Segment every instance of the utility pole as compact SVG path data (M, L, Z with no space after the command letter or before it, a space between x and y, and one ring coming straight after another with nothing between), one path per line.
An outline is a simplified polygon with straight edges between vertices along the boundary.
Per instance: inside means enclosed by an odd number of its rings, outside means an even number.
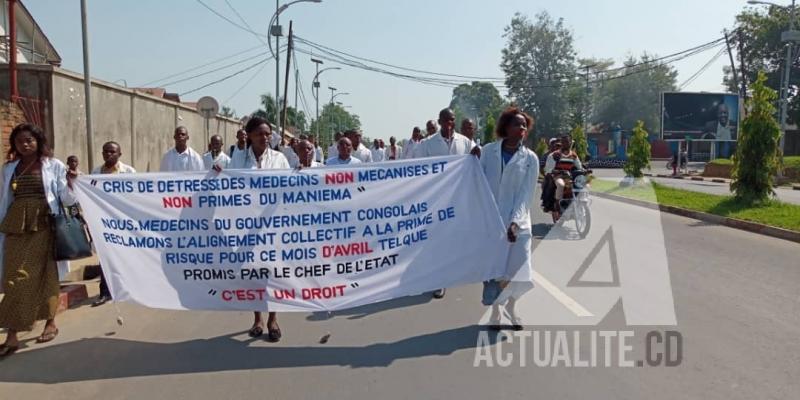
M588 128L589 122L588 118L589 114L591 99L591 93L589 77L589 69L597 64L593 65L588 65L584 66L585 70L585 84L586 98L583 117L584 133L585 136L588 137Z
M783 175L782 166L783 168L783 154L785 150L785 139L787 128L788 110L790 82L790 73L793 59L792 54L793 47L796 42L800 41L800 32L794 30L795 6L795 0L792 0L789 19L789 30L781 34L781 40L787 44L786 56L783 79L781 102L781 110L780 121L782 130L779 143L780 155L780 165L777 175L780 179Z
M83 51L84 76L85 96L86 134L87 132L87 160L90 172L93 167L94 169L93 158L94 154L93 149L93 136L92 113L91 90L91 80L89 56L89 45L86 0L81 0L81 13L82 29Z
M738 78L734 60L727 31L725 31L724 34L726 44L730 62L734 83L734 87L738 88L739 86Z
M312 89L315 93L316 109L316 119L315 117L316 125L316 135L319 139L320 135L320 131L319 128L320 124L319 117L319 90L320 84L318 79L319 75L319 65L323 63L322 60L311 58L311 61L315 63L316 67L316 72L314 82L311 84L313 85Z
M334 103L333 102L334 97L334 93L337 89L333 87L328 87L331 91L331 98L330 103L331 115L329 123L330 121L332 131L331 132L332 137L334 134L335 129L333 127L333 116L334 112L333 107Z
M287 112L288 106L288 86L289 74L291 62L291 56L293 44L292 35L293 35L292 26L293 21L290 20L287 53L286 67L285 80L283 101L283 105L280 128L285 129L286 125ZM280 134L283 134L282 130Z
M745 62L744 49L743 47L744 39L741 29L737 30L738 42L738 50L740 58L740 70L742 78L741 81L741 94L744 99L748 98L747 97L747 72Z
M275 88L275 110L276 114L275 117L276 121L274 122L279 133L283 140L283 133L280 124L280 116L278 115L280 108L280 102L279 98L280 88L279 81L280 83L280 57L279 59L280 52L279 39L282 34L282 28L279 22L280 9L279 0L276 0L276 10L275 25L270 28L275 39L275 59L276 65Z
M10 101L14 102L19 95L17 73L17 35L15 11L16 0L9 0L8 7L9 29L9 68L10 90Z

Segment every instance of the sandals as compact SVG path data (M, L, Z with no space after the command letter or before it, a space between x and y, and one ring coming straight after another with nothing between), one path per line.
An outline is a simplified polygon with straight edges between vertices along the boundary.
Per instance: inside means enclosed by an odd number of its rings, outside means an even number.
M3 344L1 345L0 346L0 358L4 358L13 354L18 350L19 350L19 345L11 346L5 345L7 344Z
M254 325L253 328L252 326L248 332L248 336L255 338L259 337L263 335L263 327L259 325Z
M54 330L44 332L36 339L36 343L46 343L51 341L55 339L59 333L59 331L57 328Z
M268 336L267 334L268 341L273 342L277 342L281 339L282 335L280 328L275 324L276 328L268 328Z

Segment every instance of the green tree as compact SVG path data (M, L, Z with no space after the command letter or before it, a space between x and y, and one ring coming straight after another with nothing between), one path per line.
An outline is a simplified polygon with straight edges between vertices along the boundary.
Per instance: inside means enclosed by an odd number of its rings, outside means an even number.
M544 157L544 155L549 149L548 143L547 142L544 138L540 138L534 150L540 159Z
M648 138L648 134L644 126L644 122L639 120L633 130L633 134L630 141L627 155L628 159L623 169L629 177L640 178L643 176L642 169L646 168L650 169L650 161L651 147Z
M501 66L505 74L509 97L524 110L534 116L537 122L536 129L540 135L554 136L568 127L569 105L567 95L568 87L564 82L576 79L575 60L576 53L573 46L573 36L571 31L565 27L563 19L554 20L547 12L537 14L534 21L519 13L515 14L510 23L505 29L506 46L502 51L502 59ZM534 135L530 134L529 139L533 144Z
M677 71L671 66L663 64L655 64L651 61L657 56L644 54L639 58L630 57L624 63L623 68L610 73L602 74L602 83L596 88L593 100L595 106L592 118L593 123L604 123L608 125L619 125L625 130L631 130L639 120L643 121L645 128L654 131L659 129L661 116L660 101L662 92L676 90Z
M456 113L456 125L460 127L460 122L465 118L470 118L477 123L480 122L481 126L477 126L478 130L482 126L485 126L486 116L495 116L499 115L505 105L504 101L496 87L492 84L487 82L476 82L468 84L462 84L453 89L452 97L449 107L453 109Z
M236 114L235 110L234 110L228 106L223 106L221 109L220 114L225 117L232 118L236 118Z
M576 68L579 72L575 79L570 80L567 88L568 118L568 126L584 125L589 121L592 114L592 101L593 93L595 92L593 82L613 65L614 61L610 59L580 58L577 63ZM587 81L589 81L589 85L587 89Z
M730 35L732 47L738 49L741 41L742 51L740 55L746 66L746 74L744 78L748 83L756 81L758 74L763 72L766 77L764 85L779 92L785 63L786 44L781 41L781 34L788 29L790 15L788 7L771 7L746 8L736 16L736 34ZM790 69L790 84L788 110L788 123L793 124L800 121L800 97L797 96L800 85L800 61L795 57ZM739 89L733 79L733 75L730 66L725 66L723 83L732 93L738 93ZM738 79L743 79L741 71L737 69Z
M492 142L495 140L495 136L494 132L496 124L496 121L493 115L488 114L485 120L486 120L483 131L483 137L482 144L484 145Z
M326 103L320 113L319 121L313 119L308 130L312 134L316 135L317 129L317 125L319 125L319 130L320 138L318 138L325 146L330 145L334 132L343 131L350 129L360 129L361 125L360 120L358 115L350 113L344 108L336 104ZM361 137L365 140L369 138Z
M269 94L263 94L261 97L261 104L264 108L255 111L253 115L264 118L271 123L275 124L278 119L276 116L275 102L274 97ZM287 129L292 128L298 131L305 131L307 126L307 118L304 112L297 110L290 106L287 106Z
M778 143L780 136L780 128L774 116L775 110L773 103L777 97L776 92L765 85L768 79L766 73L761 72L752 86L752 96L748 101L749 114L742 123L742 128L737 141L737 147L730 188L735 193L735 197L746 204L760 203L768 200L771 195L775 195L772 185L772 177L778 167Z
M574 149L581 161L585 161L588 155L588 144L584 129L582 125L578 125L571 131L571 135L574 145Z

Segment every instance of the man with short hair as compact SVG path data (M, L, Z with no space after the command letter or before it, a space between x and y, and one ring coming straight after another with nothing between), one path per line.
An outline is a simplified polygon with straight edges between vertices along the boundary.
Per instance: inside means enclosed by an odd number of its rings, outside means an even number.
M355 129L352 129L345 132L345 135L349 140L352 146L352 151L351 155L359 160L364 163L368 163L373 162L372 155L371 151L364 146L361 142L362 135L361 132Z
M402 158L403 151L402 147L396 144L396 139L393 135L390 139L390 145L386 152L386 156L388 160L397 160Z
M134 168L119 161L122 154L121 147L117 142L109 141L104 144L102 148L102 156L104 163L92 171L92 174L120 174L137 173ZM105 275L101 268L100 278L99 295L97 299L92 303L92 307L96 307L104 304L112 299Z
M336 132L334 136L334 142L329 146L328 151L328 159L338 157L338 144L340 140L343 136L343 132Z
M188 146L189 134L188 130L184 126L180 126L175 129L173 137L175 143L175 147L166 152L162 158L160 168L160 172L202 171L206 169L205 168L202 156Z
M288 143L280 148L280 150L288 160L291 168L296 168L299 161L297 155L294 150L294 147L297 143L297 139L291 138Z
M378 139L374 139L372 148L370 150L372 157L373 162L381 162L385 160L385 150L380 147L380 140Z
M308 140L313 147L314 149L314 161L321 164L323 163L323 157L324 157L322 148L318 145L316 137L312 135L310 135L309 137L308 135Z
M432 136L433 135L437 132L439 128L434 120L428 120L426 124L426 134L425 139Z
M461 122L460 129L460 133L464 136L473 141L477 143L474 136L475 134L475 123L469 118L464 118Z
M412 159L416 157L415 153L417 149L422 142L422 135L420 127L415 126L412 131L412 136L410 140L406 144L403 152L402 159Z
M315 157L315 149L313 143L309 140L301 140L295 145L294 150L298 157L298 164L296 168L300 169L305 168L321 167L323 164L316 162Z
M457 155L470 154L475 149L476 145L473 141L455 131L455 113L450 108L446 108L440 111L439 122L441 127L439 132L434 135L427 138L419 147L419 157L428 157L448 155Z
M332 157L327 160L326 164L330 166L335 165L339 165L356 164L361 163L361 160L357 158L352 156L352 152L353 148L351 141L346 137L342 137L338 142L338 149L337 157Z
M415 153L420 157L429 157L451 155L479 154L479 149L473 141L460 134L455 131L455 112L449 108L445 108L439 112L439 119L440 131L434 135L429 137L423 142L419 146ZM445 288L434 291L433 297L439 299L445 296Z
M247 150L247 134L244 129L239 129L236 134L237 142L230 147L228 156L233 159L235 153L240 152L245 153Z
M226 155L222 150L223 144L223 138L219 135L213 135L210 140L209 145L210 151L203 155L204 167L209 170L215 167L227 169L229 164L230 164L231 158Z

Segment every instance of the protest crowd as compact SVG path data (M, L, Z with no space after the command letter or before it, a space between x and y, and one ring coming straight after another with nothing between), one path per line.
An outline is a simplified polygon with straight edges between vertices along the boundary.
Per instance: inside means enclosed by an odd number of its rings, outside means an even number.
M476 124L469 119L461 120L458 133L454 112L450 109L441 110L437 121L427 121L425 131L416 126L404 146L393 136L386 145L380 138L365 144L360 131L353 129L335 133L335 143L323 151L313 136L301 135L297 138L283 138L262 118L252 116L236 134L236 141L226 149L222 136L213 135L204 154L189 146L190 132L180 125L173 132L174 146L162 156L160 171L166 173L197 171L244 169L299 169L337 166L351 164L387 162L450 155L471 155L479 158L479 164L500 212L509 245L507 257L497 262L506 264L507 275L484 283L484 304L492 308L490 326L499 327L503 313L515 328L521 329L521 322L513 309L518 298L533 287L531 251L532 241L530 213L541 165L535 153L523 145L534 124L533 119L515 107L509 107L498 116L495 133L497 140L481 147L474 138ZM53 246L55 238L52 215L59 214L63 208L77 203L73 183L81 174L77 157L69 156L66 166L52 155L46 135L38 126L20 123L10 134L10 148L0 183L0 234L3 300L0 304L0 327L7 330L5 341L0 347L0 357L11 355L20 347L18 332L30 330L37 321L46 321L37 343L51 342L59 333L55 318L58 299L60 262L55 262ZM92 170L91 174L134 174L137 170L121 161L125 149L115 140L102 145L103 164ZM264 335L272 342L280 340L282 334L276 312L269 312L265 322L261 312L255 310L249 336L256 337ZM105 274L100 275L100 295L94 301L93 306L99 306L113 299ZM563 191L563 181L555 181L556 197ZM431 294L436 298L445 297L445 287ZM548 169L555 168L555 161L547 160ZM570 142L562 142L560 146L570 146ZM558 143L551 150L558 150Z

